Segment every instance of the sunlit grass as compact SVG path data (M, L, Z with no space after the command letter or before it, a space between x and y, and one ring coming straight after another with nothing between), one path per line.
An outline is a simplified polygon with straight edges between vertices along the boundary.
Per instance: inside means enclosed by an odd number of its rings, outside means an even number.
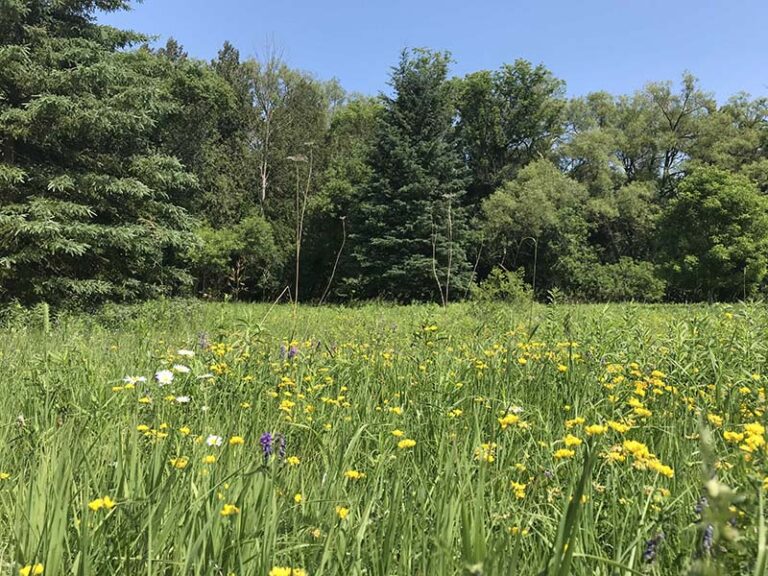
M47 326L32 314L4 328L0 342L0 392L3 396L0 471L0 551L12 573L33 573L41 563L46 574L220 574L224 575L339 574L595 574L762 573L766 562L762 493L765 476L765 368L768 316L762 307L583 306L522 309L471 306L431 307L300 308L172 302L159 302L136 308L109 308L96 317L62 316Z

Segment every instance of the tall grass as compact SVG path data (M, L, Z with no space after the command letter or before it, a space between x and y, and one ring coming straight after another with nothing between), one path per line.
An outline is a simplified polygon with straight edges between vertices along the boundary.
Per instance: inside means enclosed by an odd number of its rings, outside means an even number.
M758 306L557 306L520 309L469 305L299 308L296 333L291 307L173 301L106 309L96 316L58 316L42 322L20 313L6 318L0 341L0 473L0 568L15 574L41 563L46 574L268 575L281 567L316 575L512 574L583 575L767 573L763 485L768 469L759 426L765 419L766 310ZM152 376L168 368L174 381L162 387ZM144 376L148 382L126 386L125 376ZM271 453L265 456L263 434L271 433ZM703 449L701 435L711 429L711 443ZM604 427L609 422L630 426L627 430ZM715 542L705 541L711 524Z

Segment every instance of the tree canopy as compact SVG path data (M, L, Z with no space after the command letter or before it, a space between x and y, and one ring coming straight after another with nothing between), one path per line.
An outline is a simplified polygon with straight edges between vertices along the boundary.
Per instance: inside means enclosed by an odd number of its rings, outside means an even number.
M273 299L283 294L309 301L381 298L446 302L478 294L472 287L488 277L527 283L540 300L554 293L582 301L735 299L762 295L765 289L767 229L765 195L768 191L768 99L737 94L719 104L688 72L678 82L653 82L632 94L593 93L568 99L564 82L542 64L519 59L498 68L452 77L449 53L424 49L405 49L391 71L389 89L375 97L347 93L338 82L292 68L273 48L260 58L245 56L227 41L211 62L195 59L173 37L159 47L142 35L97 24L97 13L131 8L127 0L6 0L0 4L0 301L84 306L192 292L216 298Z

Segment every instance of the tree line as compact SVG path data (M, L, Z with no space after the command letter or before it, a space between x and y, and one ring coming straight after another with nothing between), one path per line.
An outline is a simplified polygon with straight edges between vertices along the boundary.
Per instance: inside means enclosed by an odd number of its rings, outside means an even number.
M451 77L448 53L423 49L404 50L391 70L389 90L376 97L347 93L340 84L290 67L275 53L246 59L228 42L210 63L190 57L174 39L155 49L143 35L97 24L96 13L129 8L128 0L3 0L0 4L0 301L87 306L194 292L212 298L273 299L281 296L317 302L378 298L447 302L485 293L508 298L520 292L585 301L733 300L761 295L768 269L768 100L739 94L720 104L688 73L678 83L656 82L629 96L597 92L576 98L566 98L565 84L545 67L521 59L492 70Z

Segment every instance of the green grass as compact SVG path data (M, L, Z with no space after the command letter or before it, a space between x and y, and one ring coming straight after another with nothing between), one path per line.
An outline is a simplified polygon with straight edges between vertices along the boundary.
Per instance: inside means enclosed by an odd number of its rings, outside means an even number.
M533 310L469 305L399 307L374 304L358 308L298 308L174 301L106 309L95 317L65 316L49 320L44 310L10 319L0 333L0 471L9 476L0 482L0 569L14 574L39 562L48 575L267 575L276 567L299 567L312 575L572 574L577 575L766 574L763 480L768 474L764 438L768 314L763 306L537 306ZM162 388L152 375L176 364L192 368ZM568 434L582 441L568 458L554 458ZM588 425L628 423L630 430L587 434ZM273 454L265 460L259 438L267 431L276 436ZM92 511L89 504L108 495L117 505ZM145 376L148 382L125 388L124 376ZM657 542L653 561L644 556L650 540ZM223 438L220 448L205 444L210 434ZM703 494L709 499L700 515L693 509ZM278 435L286 437L285 458L280 458ZM179 357L178 349L195 350L194 358ZM228 444L233 435L243 437L244 445ZM398 448L403 439L416 440L413 447ZM726 441L724 431L747 435ZM294 344L294 358L280 357Z

